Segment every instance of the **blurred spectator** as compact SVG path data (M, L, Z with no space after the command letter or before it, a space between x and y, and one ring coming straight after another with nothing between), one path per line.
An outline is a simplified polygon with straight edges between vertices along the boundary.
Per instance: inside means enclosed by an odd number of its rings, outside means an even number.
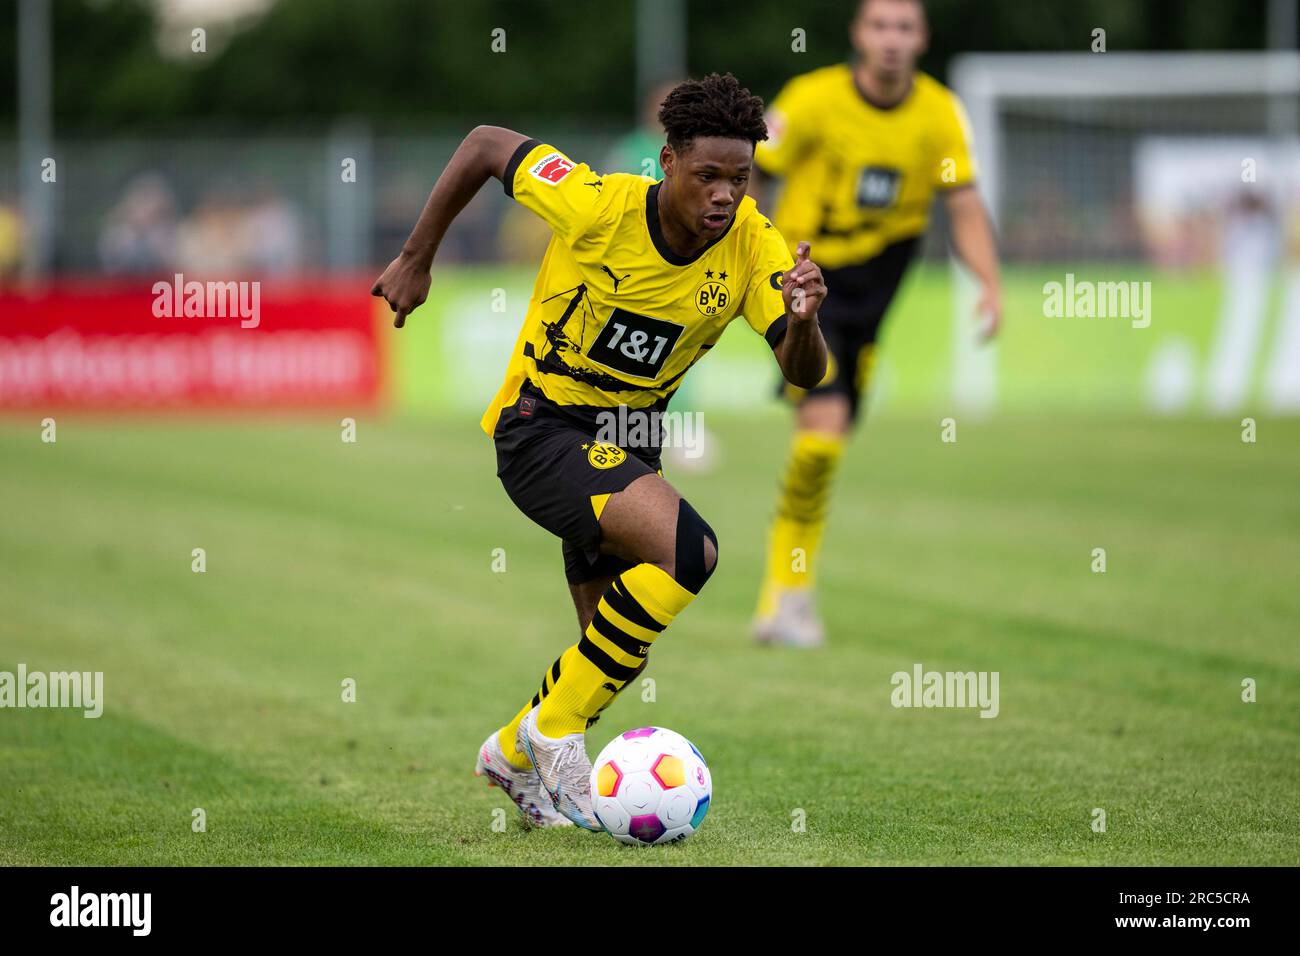
M269 186L259 187L255 198L248 202L240 197L238 187L228 184L211 188L177 230L176 263L181 272L214 276L251 275L259 277L292 274L305 266L304 231L301 217L292 203Z
M243 260L242 248L244 237L241 208L230 194L229 188L218 187L208 191L195 209L180 225L177 238L177 265L182 272L200 275L229 275L239 271Z
M176 211L172 192L165 179L156 173L145 173L133 180L117 205L109 214L99 238L99 255L105 271L110 274L156 274L171 268L174 259L177 235Z
M0 201L0 286L9 285L16 280L22 264L23 224L17 205L7 198Z
M413 168L405 167L396 168L379 177L376 188L375 209L372 227L372 248L377 251L377 257L384 265L398 254L418 217L437 177L417 165Z
M262 188L257 199L244 215L243 255L245 268L259 275L281 275L298 271L304 263L303 232L301 219L293 205L267 185Z

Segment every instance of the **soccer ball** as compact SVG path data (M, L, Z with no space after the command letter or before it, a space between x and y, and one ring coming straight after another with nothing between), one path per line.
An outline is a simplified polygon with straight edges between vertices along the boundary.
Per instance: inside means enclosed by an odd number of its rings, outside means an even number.
M650 845L682 841L699 829L710 805L712 785L709 769L698 749L681 735L665 728L643 727L628 731L614 738L600 753L594 762L591 777L591 790L595 812L600 822L617 841L634 845Z

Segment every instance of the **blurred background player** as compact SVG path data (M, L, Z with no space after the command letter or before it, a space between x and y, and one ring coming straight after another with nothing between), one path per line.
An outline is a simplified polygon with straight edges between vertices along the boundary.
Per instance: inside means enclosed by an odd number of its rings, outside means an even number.
M954 94L915 66L929 39L921 0L863 0L849 30L856 56L853 64L824 67L792 79L771 104L768 119L770 138L755 152L758 169L784 181L772 219L785 237L812 237L830 294L820 315L830 355L826 378L810 391L784 386L784 391L797 405L795 434L779 490L753 632L758 641L813 646L824 642L824 629L813 600L815 562L825 524L832 479L870 377L880 325L927 228L930 204L936 192L944 198L955 251L981 284L978 311L986 338L995 333L1001 314L999 267L991 223L974 186L972 151L965 113Z

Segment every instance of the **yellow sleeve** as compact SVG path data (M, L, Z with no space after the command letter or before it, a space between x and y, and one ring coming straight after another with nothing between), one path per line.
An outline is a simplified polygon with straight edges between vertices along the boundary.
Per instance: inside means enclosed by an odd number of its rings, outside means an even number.
M601 194L600 177L587 164L574 161L553 146L530 139L521 144L508 162L503 179L506 194L541 217L561 239L570 244L582 236L595 219Z
M938 189L950 189L972 183L976 176L976 170L969 121L964 108L959 99L949 91L944 91L946 103L936 113L939 134L937 140L938 155L935 159L933 185Z
M777 177L784 176L794 164L812 145L817 125L812 115L812 102L805 92L805 86L798 76L787 84L770 104L765 115L769 139L755 144L755 164L766 174Z
M795 264L783 237L767 220L760 216L763 225L759 237L759 247L739 310L754 331L764 336L770 346L775 348L786 328L785 306L781 289L781 276Z

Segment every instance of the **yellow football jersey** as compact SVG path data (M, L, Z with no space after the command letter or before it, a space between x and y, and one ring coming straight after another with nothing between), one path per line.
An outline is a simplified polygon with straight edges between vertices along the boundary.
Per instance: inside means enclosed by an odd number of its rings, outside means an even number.
M768 114L769 140L757 144L756 161L762 171L785 180L773 217L778 230L793 243L807 239L812 245L813 259L824 268L838 268L867 261L892 243L921 235L927 228L931 203L936 190L968 185L975 177L968 122L958 97L930 76L917 72L908 95L895 107L883 108L870 104L858 89L850 65L822 68L792 79L772 102Z
M631 174L599 174L550 145L530 139L516 151L505 171L505 192L547 222L553 233L539 270L524 322L502 386L481 420L482 428L492 436L502 409L514 403L525 379L557 405L608 408L623 405L636 409L664 406L690 367L710 350L733 319L741 316L774 347L785 327L785 312L779 276L794 264L784 239L746 196L726 230L695 255L683 258L668 248L660 227L657 199L660 182Z

